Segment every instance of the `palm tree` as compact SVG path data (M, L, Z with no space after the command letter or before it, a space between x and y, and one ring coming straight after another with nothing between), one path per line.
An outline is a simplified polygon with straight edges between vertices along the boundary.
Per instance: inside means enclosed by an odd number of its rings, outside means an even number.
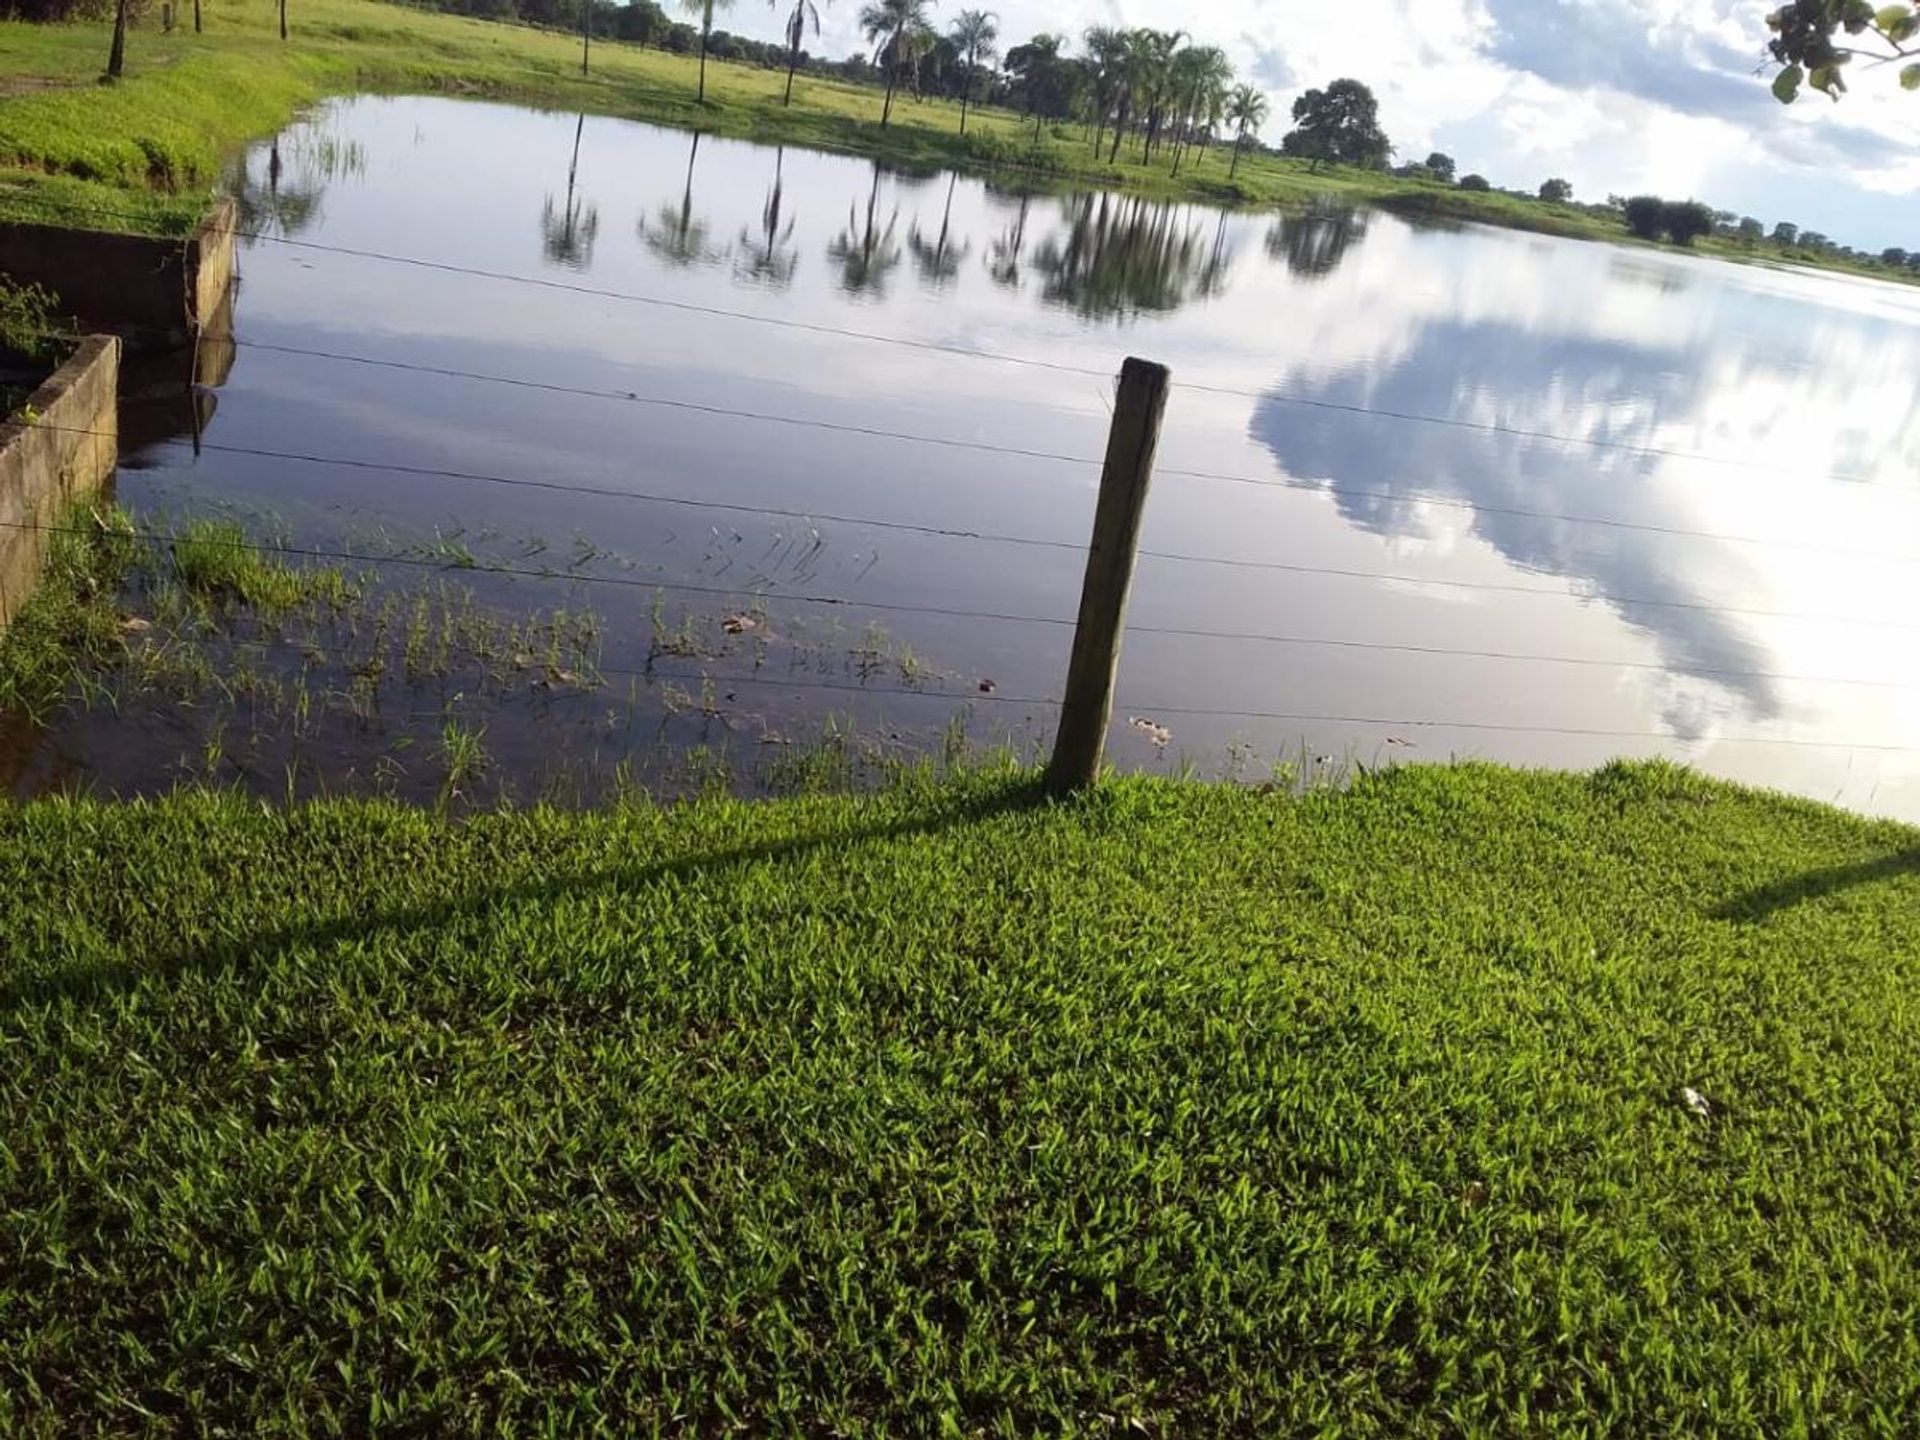
M965 135L969 103L976 86L976 79L979 62L993 60L997 52L997 27L994 13L978 10L963 10L951 26L950 37L955 47L964 57L966 69L965 87L962 93L961 134Z
M1224 52L1214 47L1188 48L1175 57L1173 79L1182 132L1176 137L1173 172L1178 175L1183 154L1194 135L1199 134L1203 141L1223 102L1219 100L1232 76L1231 66Z
M734 0L682 0L687 13L701 16L700 63L697 103L704 104L704 90L709 41L713 26L713 19L716 8L724 10L730 7Z
M1098 154L1106 122L1113 113L1125 81L1128 41L1126 33L1111 27L1097 26L1088 29L1084 34L1095 123L1093 149Z
M1235 88L1229 99L1225 118L1236 127L1234 154L1229 173L1229 180L1233 179L1249 132L1257 130L1267 117L1269 108L1267 99L1257 88L1249 84L1242 84Z
M876 45L876 62L884 64L887 72L886 96L883 109L882 128L888 125L900 71L904 65L915 69L931 32L929 13L930 0L874 0L863 8L860 17L861 28L867 40Z
M1141 100L1146 110L1146 126L1142 149L1142 163L1150 159L1159 142L1169 105L1174 98L1174 68L1177 49L1185 33L1144 29L1136 32L1135 51Z
M804 37L809 24L816 37L820 32L821 26L819 10L813 0L795 0L794 7L786 23L786 36L789 48L787 79L783 104L790 107L795 73L801 56ZM777 6L780 0L769 0L770 6Z

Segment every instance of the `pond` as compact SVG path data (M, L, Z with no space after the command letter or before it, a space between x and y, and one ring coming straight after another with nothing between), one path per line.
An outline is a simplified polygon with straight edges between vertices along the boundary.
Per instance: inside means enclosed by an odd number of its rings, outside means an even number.
M191 401L162 379L131 409L118 500L155 534L209 513L350 575L355 604L230 625L217 643L247 657L249 682L180 690L125 681L22 727L5 750L13 789L157 790L190 773L277 791L390 790L594 797L616 782L671 786L708 770L760 777L829 736L901 756L997 738L1040 752L1062 681L1116 369L1128 354L1165 362L1176 377L1136 580L1111 751L1120 765L1244 776L1461 756L1573 768L1647 754L1877 812L1920 819L1920 398L1920 290L1479 228L1433 228L1329 205L1288 217L1021 187L600 119L441 99L361 98L329 105L247 158L231 177L247 231L229 346L207 345Z

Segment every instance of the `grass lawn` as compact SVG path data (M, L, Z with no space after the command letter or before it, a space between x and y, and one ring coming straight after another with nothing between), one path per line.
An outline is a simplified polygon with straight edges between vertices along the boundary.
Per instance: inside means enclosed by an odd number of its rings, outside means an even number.
M0 1433L308 1434L1896 1435L1920 1431L1920 833L1643 764L1569 776L1471 766L1400 769L1307 797L1134 778L1064 807L1030 804L1024 776L994 772L865 795L482 816L460 826L380 803L281 808L195 793L158 803L0 806Z
M696 102L697 59L613 42L596 42L591 76L580 76L578 37L409 9L375 0L293 0L291 43L279 42L275 8L255 0L204 0L207 33L138 28L130 38L127 76L116 86L98 84L109 42L104 22L52 27L0 21L0 193L0 216L45 219L47 205L134 211L132 218L72 215L77 223L171 234L192 225L225 153L282 126L300 105L337 93L388 91L481 96L639 119L738 137L874 155L905 166L1021 170L1047 182L1088 185L1220 203L1287 205L1319 198L1391 205L1405 213L1437 220L1469 220L1570 236L1627 242L1625 227L1612 212L1483 194L1346 168L1311 173L1306 163L1250 153L1229 183L1227 151L1218 146L1173 178L1164 158L1143 166L1129 143L1115 163L1093 150L1080 126L1034 126L1011 111L976 106L962 137L957 104L900 98L890 127L880 128L881 90L802 75L790 109L781 105L784 73L710 61L706 103ZM1794 252L1793 262L1891 278L1913 278L1827 256ZM1777 251L1750 252L1731 240L1708 238L1699 250L1729 258L1781 258Z

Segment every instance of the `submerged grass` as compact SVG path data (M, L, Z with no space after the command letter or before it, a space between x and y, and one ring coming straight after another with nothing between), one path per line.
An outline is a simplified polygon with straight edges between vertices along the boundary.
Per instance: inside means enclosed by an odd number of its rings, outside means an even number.
M903 784L882 794L484 815L457 826L387 803L274 808L228 796L0 808L0 1429L8 1433L875 1434L1905 1434L1920 1428L1920 1274L1911 1179L1920 1160L1920 834L1649 764L1580 776L1473 766L1393 770L1305 796L1129 779L1077 804L1036 804L1024 772Z
M210 604L240 604L266 615L277 615L316 602L337 607L349 602L357 592L342 571L329 567L293 567L264 553L238 522L214 518L197 518L186 523L171 541L172 574L188 593Z

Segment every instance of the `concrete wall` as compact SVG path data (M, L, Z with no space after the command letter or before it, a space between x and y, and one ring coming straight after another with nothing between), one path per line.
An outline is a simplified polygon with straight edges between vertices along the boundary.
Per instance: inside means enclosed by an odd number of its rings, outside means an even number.
M235 274L235 205L222 198L195 231L183 241L18 222L0 222L0 274L49 289L59 296L61 311L103 328L127 332L130 340L157 345L179 345L215 313L227 295Z
M10 623L37 583L51 538L41 527L56 524L69 502L99 489L113 474L117 460L117 388L121 343L115 336L94 336L83 341L77 352L34 393L19 417L0 425L0 630Z

